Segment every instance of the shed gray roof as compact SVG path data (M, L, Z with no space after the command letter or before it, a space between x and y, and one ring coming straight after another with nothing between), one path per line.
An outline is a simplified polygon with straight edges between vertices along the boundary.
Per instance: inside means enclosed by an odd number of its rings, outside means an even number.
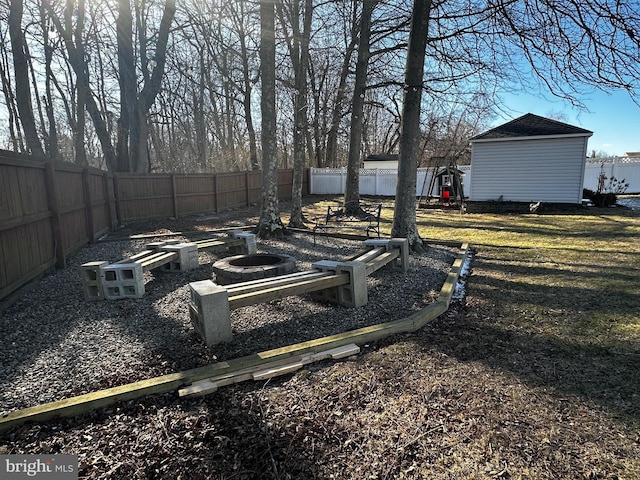
M364 159L364 161L398 161L399 159L399 154L368 154Z
M503 139L521 137L549 136L578 135L590 136L593 132L585 129L529 113L504 124L473 137L469 140Z

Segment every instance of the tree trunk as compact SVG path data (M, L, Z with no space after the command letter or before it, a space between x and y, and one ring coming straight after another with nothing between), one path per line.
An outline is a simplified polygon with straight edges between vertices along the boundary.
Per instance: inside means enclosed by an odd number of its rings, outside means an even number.
M116 150L117 154L116 165L116 172L131 172L129 149L131 120L135 118L133 111L137 102L136 93L136 80L133 50L133 27L130 0L118 0L118 16L116 22L119 81L120 93L120 116L118 122L117 143Z
M262 85L261 100L262 130L261 136L262 150L262 201L261 214L257 228L257 235L263 238L283 235L285 229L280 217L278 199L277 157L276 132L275 83L276 76L275 65L275 17L273 0L260 0L260 18L261 28L260 51Z
M118 139L118 167L122 171L130 171L145 173L150 171L150 161L148 147L148 114L160 90L166 61L166 51L170 29L176 10L175 0L166 0L163 13L158 30L154 57L150 59L146 58L146 47L144 35L144 25L138 25L140 40L140 60L144 78L144 86L138 95L137 90L137 80L135 70L133 46L133 24L130 0L119 0L117 25L118 39L118 63L120 74L121 115L119 128L121 129Z
M347 80L350 70L351 58L358 42L357 28L355 17L356 8L354 6L354 16L352 24L351 41L347 48L340 72L339 82L333 107L331 121L327 135L325 167L336 167L338 164L337 156L338 144L338 134L341 121L343 117L343 107L347 85Z
M260 167L257 150L257 144L252 111L252 94L253 86L258 78L252 78L249 63L249 52L246 41L244 24L245 18L244 6L243 2L239 2L238 7L242 9L239 16L234 13L234 20L237 25L239 33L240 53L242 66L243 82L244 86L243 91L243 108L249 143L249 162L251 170L257 171Z
M413 250L422 250L422 241L417 230L416 217L416 190L420 135L420 121L422 89L424 70L424 60L426 48L431 1L414 0L406 64L401 132L400 137L398 177L394 215L392 229L392 236L407 238Z
M60 156L57 129L57 124L54 112L52 85L52 80L55 78L52 70L53 50L49 36L49 30L45 8L41 3L39 7L43 46L45 57L45 97L44 102L48 125L48 131L45 135L45 150L48 158L52 160L59 160Z
M356 66L354 92L353 90L352 110L350 126L350 139L345 191L345 204L357 209L359 205L359 175L361 159L361 151L363 131L363 115L368 63L370 54L371 16L377 0L363 0L363 4L360 23L360 35L358 45L358 54Z
M3 94L8 113L9 135L10 144L14 151L24 151L24 144L20 128L17 124L19 120L19 116L15 102L15 98L13 94L9 63L7 48L0 50L0 76L2 83Z
M8 18L11 47L13 58L15 82L16 102L24 134L27 149L33 155L41 160L45 160L45 154L39 138L35 122L32 104L30 86L28 64L28 60L25 49L24 37L22 29L23 4L22 0L11 0Z
M302 194L306 156L305 144L308 130L307 76L309 53L309 42L313 11L313 0L304 0L304 8L303 27L301 35L294 31L294 41L296 45L292 53L292 58L297 58L294 63L295 83L294 117L293 134L293 166L294 170L292 192L292 205L289 226L297 228L305 228L302 210ZM297 22L298 18L293 18L292 22Z
M84 82L84 74L78 79L77 83L76 100L77 98L76 129L74 139L76 163L86 166L88 164L85 145L86 115L85 113L88 90L88 83ZM84 59L85 57L85 50L83 37L85 10L84 8L85 4L85 0L79 0L77 8L77 13L76 28L74 34L78 57ZM86 61L82 61L82 65L87 69Z

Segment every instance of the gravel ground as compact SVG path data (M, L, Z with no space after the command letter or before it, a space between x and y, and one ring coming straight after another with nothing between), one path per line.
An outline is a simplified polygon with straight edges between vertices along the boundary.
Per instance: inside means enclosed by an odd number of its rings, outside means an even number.
M87 246L69 260L66 268L47 276L30 292L1 314L0 327L4 337L0 351L0 414L6 412L114 386L250 354L407 316L433 302L445 279L457 250L448 247L430 246L424 254L412 254L408 274L383 268L368 278L369 303L362 308L354 309L313 301L306 296L292 297L232 311L233 340L229 343L207 348L191 326L188 313L189 282L212 278L212 263L229 254L200 253L200 268L189 272L169 273L145 273L145 294L143 298L112 301L88 302L83 299L78 266L89 261L105 260L112 262L138 252L153 239L108 242ZM311 235L293 234L281 240L258 241L258 253L285 253L296 257L298 271L310 269L312 262L323 259L341 260L351 256L362 248L361 242L320 237L315 247Z

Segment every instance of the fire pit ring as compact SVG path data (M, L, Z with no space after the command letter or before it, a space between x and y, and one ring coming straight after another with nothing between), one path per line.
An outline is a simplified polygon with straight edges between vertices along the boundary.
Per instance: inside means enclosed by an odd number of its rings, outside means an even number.
M213 264L213 270L216 276L216 283L223 285L278 276L294 272L296 268L296 259L288 255L276 254L254 254L252 255L241 255L229 257L218 261Z

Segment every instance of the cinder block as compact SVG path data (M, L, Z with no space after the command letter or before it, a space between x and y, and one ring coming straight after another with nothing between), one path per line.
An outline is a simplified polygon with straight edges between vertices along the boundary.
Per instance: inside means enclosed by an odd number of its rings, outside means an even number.
M100 276L105 299L114 300L125 298L141 298L145 292L143 270L142 265L138 263L132 263L126 264L113 264L100 267Z
M393 268L401 269L405 274L409 268L409 264L410 250L408 240L407 238L392 238L389 243L389 251L396 249L400 251L398 258L393 262Z
M326 301L334 303L339 303L339 292L338 287L332 287L327 289L315 291L310 293L310 296L317 301ZM336 273L339 262L328 260L322 260L312 264L312 268L325 272Z
M180 243L176 244L165 245L161 247L161 251L178 252L178 258L174 261L168 262L162 266L163 270L172 271L186 271L198 268L199 264L198 249L196 243Z
M209 347L218 343L230 341L232 337L229 302L227 290L223 287L216 284L210 280L194 282L189 284L191 298L189 308L191 322L198 333Z
M339 264L341 262L329 260L321 260L312 264L312 268L320 270L324 272L328 271L335 272L336 268Z
M372 248L384 247L387 252L390 252L394 250L398 250L400 255L390 264L393 269L400 269L404 272L407 272L409 265L409 248L408 239L404 238L393 238L391 239L368 239L364 241L365 245Z
M241 231L233 231L228 234L233 238L244 239L245 241L245 245L230 248L230 252L237 255L253 255L257 253L257 247L256 236L255 234Z
M336 270L336 274L348 273L350 277L350 283L346 285L337 286L338 292L338 303L346 307L357 308L366 305L368 301L366 262L351 261L338 264Z
M95 261L93 262L89 262L81 265L81 278L85 300L92 301L99 300L103 300L104 296L101 278L100 275L100 268L109 264L105 261Z

